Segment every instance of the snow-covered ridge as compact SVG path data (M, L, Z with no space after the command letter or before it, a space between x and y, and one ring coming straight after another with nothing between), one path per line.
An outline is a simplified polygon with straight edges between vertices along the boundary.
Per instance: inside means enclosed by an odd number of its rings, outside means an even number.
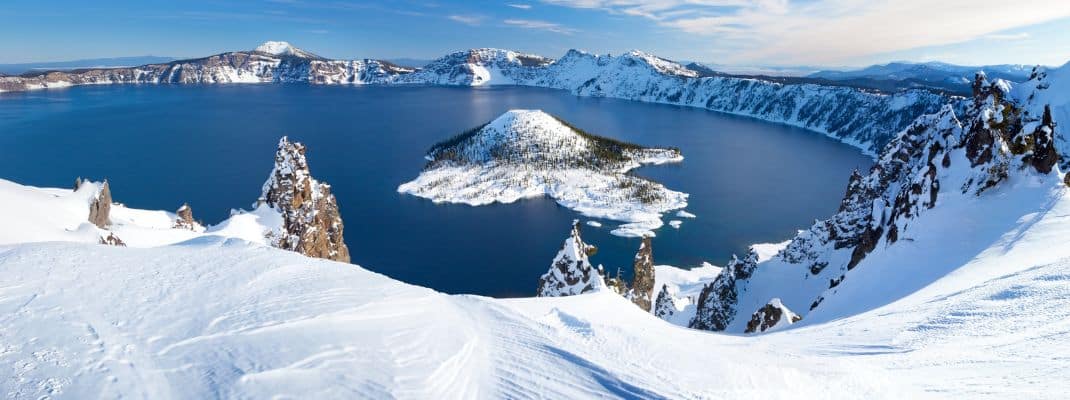
M1069 205L1066 176L1057 166L1067 161L1067 145L1062 126L1068 108L1065 94L1050 89L1063 87L1070 65L1051 72L1038 69L1031 81L1012 90L1007 82L978 75L974 83L974 96L960 113L947 104L940 112L918 118L884 149L875 166L866 174L854 172L838 213L800 233L775 257L761 261L753 253L743 259L733 259L719 276L704 289L691 327L715 330L744 331L749 316L775 298L810 324L856 314L894 302L954 274L972 284L1029 266L1053 262L1070 256L1070 250L1041 248L1022 238L1042 238L1063 230L1048 231L1050 225L1062 226ZM986 255L994 251L1029 260L993 268Z
M255 48L255 51L269 54L277 56L290 56L313 59L321 59L321 57L293 46L290 43L282 41L268 41Z
M840 86L782 83L758 79L726 76L705 77L678 63L639 51L632 51L619 56L595 55L572 49L558 60L507 50L484 48L457 52L439 58L418 71L379 60L326 60L284 42L267 42L251 52L231 52L198 59L136 67L47 73L15 77L0 77L0 91L16 91L89 84L138 83L233 83L304 82L318 84L412 84L473 86L494 85L524 85L567 90L577 95L607 97L696 107L794 125L822 133L874 154L918 116L935 112L951 100L946 96L919 89L887 94Z
M662 225L661 214L686 207L687 194L670 190L658 183L625 173L642 165L680 162L683 158L678 149L645 147L588 134L544 112L535 110L510 110L485 125L433 146L427 154L428 162L423 172L414 180L399 186L398 191L430 199L436 202L462 203L475 206L496 203L510 203L525 198L547 195L555 199L559 204L591 217L611 219L627 223L612 231L616 235L629 236L648 235Z

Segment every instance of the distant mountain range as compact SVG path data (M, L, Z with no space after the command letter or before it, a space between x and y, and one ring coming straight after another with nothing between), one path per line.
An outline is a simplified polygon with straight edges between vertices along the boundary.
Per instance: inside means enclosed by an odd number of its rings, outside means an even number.
M990 79L1002 79L1014 82L1022 82L1028 80L1033 67L1017 64L987 65L983 66L964 66L938 62L915 63L907 62L895 62L886 64L870 66L862 69L845 71L833 70L821 71L807 75L807 77L839 81L887 81L906 82L919 86L927 86L965 91L972 84L974 75L978 72L985 72Z
M169 62L176 59L172 57L165 57L148 55L146 56L138 56L88 59L65 61L0 64L0 74L16 75L34 71L53 70L65 70L95 68L126 67Z

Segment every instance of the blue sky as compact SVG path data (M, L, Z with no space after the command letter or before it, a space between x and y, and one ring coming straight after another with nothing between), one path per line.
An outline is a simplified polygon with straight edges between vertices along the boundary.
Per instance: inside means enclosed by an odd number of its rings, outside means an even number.
M857 66L896 60L928 61L937 60L963 64L1014 63L1060 65L1070 59L1070 1L1062 0L924 0L579 0L489 1L403 0L384 1L310 0L54 1L4 0L0 18L0 63L143 55L190 57L251 48L266 40L283 40L329 58L433 58L452 51L475 47L507 48L555 57L572 48L614 54L637 48L669 58L739 65Z

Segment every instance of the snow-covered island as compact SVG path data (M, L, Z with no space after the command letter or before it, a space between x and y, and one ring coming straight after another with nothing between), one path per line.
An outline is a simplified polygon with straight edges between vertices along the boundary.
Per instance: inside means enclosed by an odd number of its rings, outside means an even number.
M398 191L430 199L436 202L460 203L475 206L497 203L511 203L521 199L548 195L561 205L589 217L610 219L625 222L611 232L616 235L630 237L653 235L653 230L662 226L661 214L687 206L687 194L671 190L656 182L627 173L643 165L679 162L684 159L678 149L647 147L589 134L541 110L510 110L487 124L434 145L427 154L428 164L416 179L398 186Z

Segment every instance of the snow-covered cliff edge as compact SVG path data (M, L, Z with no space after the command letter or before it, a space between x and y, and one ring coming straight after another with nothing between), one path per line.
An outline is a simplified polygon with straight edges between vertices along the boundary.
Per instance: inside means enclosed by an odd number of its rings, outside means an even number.
M639 51L632 51L618 56L596 55L572 49L558 60L501 49L475 49L452 53L436 60L419 70L398 66L383 60L328 60L284 42L268 42L251 51L228 52L204 58L126 68L56 71L20 76L0 76L0 92L94 84L137 83L302 83L323 84L408 84L473 86L496 85L524 85L566 90L576 95L604 97L696 107L798 126L825 134L874 154L917 117L938 111L942 105L955 100L944 95L920 89L886 93L842 86L829 86L810 83L786 83L754 78L727 76L705 76L678 63Z
M752 256L730 262L723 273L705 288L690 326L701 329L743 331L748 316L775 298L803 318L803 323L814 323L863 312L957 277L968 282L977 282L1070 256L1065 245L1046 249L1039 245L1046 237L1065 234L1062 221L1070 204L1060 162L1069 159L1063 125L1067 123L1068 98L1059 91L1070 65L1049 72L1039 68L1032 80L1012 90L1007 82L978 75L974 85L974 96L961 114L948 105L939 112L917 119L886 147L868 174L856 172L851 177L838 214L803 231L772 259L761 261ZM991 261L995 253L1012 254L1022 262L1004 266Z

